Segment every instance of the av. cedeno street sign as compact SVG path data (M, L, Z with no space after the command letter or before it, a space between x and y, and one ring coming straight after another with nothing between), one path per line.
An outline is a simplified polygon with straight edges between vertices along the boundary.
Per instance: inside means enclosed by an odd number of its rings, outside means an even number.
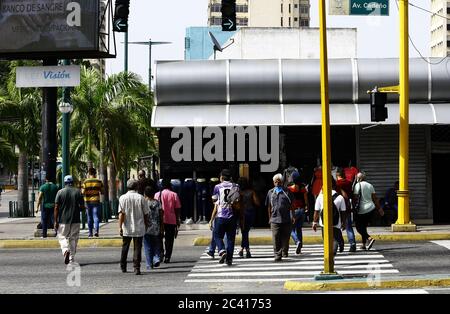
M389 0L377 0L373 1L367 0L329 0L329 15L345 15L366 16L370 15L383 16L389 16Z

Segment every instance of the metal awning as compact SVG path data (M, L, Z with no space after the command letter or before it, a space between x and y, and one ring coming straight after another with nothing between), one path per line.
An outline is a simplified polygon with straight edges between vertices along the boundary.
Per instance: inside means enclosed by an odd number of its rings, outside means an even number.
M212 126L257 126L262 125L273 126L306 126L321 125L321 104L271 104L221 105L183 105L155 106L152 115L152 127L179 127ZM370 119L370 104L330 104L330 119L331 125L364 125L375 124ZM412 103L410 107L410 124L450 124L450 103L427 104L421 103ZM387 104L388 112L388 119L381 124L392 125L399 124L399 104Z

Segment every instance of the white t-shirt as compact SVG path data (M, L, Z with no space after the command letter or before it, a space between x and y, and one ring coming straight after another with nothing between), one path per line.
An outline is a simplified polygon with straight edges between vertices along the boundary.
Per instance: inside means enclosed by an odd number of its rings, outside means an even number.
M361 188L361 195L362 197L360 201L360 208L358 212L358 214L363 215L361 214L366 214L374 210L376 207L372 199L372 194L375 194L375 190L371 183L364 181L355 184L354 191L354 195L359 195Z
M346 211L346 207L345 200L341 195L338 195L334 201L334 202L336 206L339 211L344 212ZM315 211L320 212L323 210L323 193L321 192L318 196L315 203ZM341 228L341 219L339 216L339 221L337 225L334 225L335 228ZM323 227L322 217L321 219L320 215L319 226ZM335 195L337 192L334 190L332 190L332 195Z
M148 215L149 211L149 207L148 203L143 196L135 191L129 191L120 197L119 202L119 212L125 213L125 219L122 226L123 232L123 236L132 237L143 237L146 231L145 228L144 215Z

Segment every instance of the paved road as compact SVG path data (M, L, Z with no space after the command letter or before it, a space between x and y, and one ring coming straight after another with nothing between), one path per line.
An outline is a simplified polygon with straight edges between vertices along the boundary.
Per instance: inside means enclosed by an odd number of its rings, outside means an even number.
M313 273L319 273L321 268L321 246L310 246L304 247L304 254L296 256L292 251L288 259L275 265L268 246L253 247L253 257L249 259L235 258L233 267L219 265L217 260L212 261L207 258L204 247L176 247L171 264L164 264L158 269L147 271L143 269L143 276L136 276L131 273L121 274L118 263L120 248L80 249L76 258L81 268L64 265L59 250L51 249L0 249L0 293L157 293L186 294L197 293L204 294L217 293L221 294L238 293L294 293L283 289L284 280L280 282L279 277L311 280ZM340 254L336 260L336 269L345 276L368 277L367 269L378 270L383 278L398 276L445 274L449 275L450 253L447 241L440 241L436 243L429 242L415 243L377 243L373 252L358 252L354 255ZM390 290L376 292L383 293L450 293L450 289L415 289L397 291ZM132 269L130 251L129 262L129 269ZM377 265L371 265L372 261L376 261Z

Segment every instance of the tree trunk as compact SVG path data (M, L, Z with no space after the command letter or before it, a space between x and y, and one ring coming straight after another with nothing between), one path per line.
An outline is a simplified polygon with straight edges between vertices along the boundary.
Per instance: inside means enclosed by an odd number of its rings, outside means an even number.
M25 152L19 151L18 174L18 178L17 176L18 184L18 199L17 197L18 205L18 210L24 217L28 215L29 210L28 185L28 174L27 159L27 155Z
M116 176L116 171L115 167L113 163L109 163L107 168L108 172L108 176L109 180L108 179L109 195L109 199L113 201L117 199L117 195Z

